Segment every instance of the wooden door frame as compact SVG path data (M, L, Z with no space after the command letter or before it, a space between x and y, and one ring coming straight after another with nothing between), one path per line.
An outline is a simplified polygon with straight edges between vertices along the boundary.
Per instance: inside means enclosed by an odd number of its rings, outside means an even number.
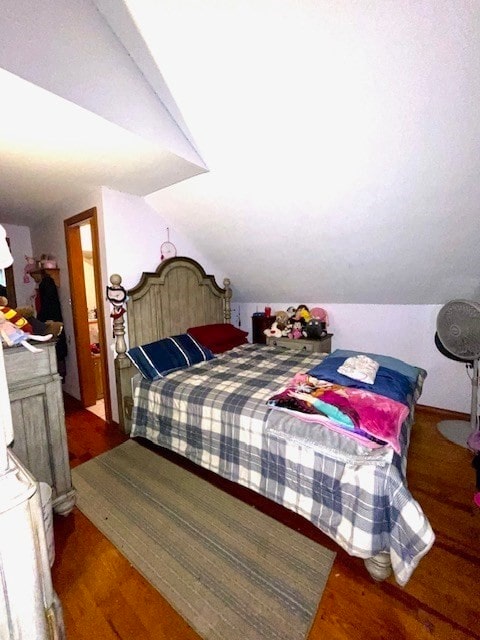
M97 317L99 333L100 354L102 365L102 380L105 408L105 420L111 424L112 417L110 389L109 385L106 332L104 310L102 276L100 254L100 247L97 216L97 209L94 207L65 220L64 224L72 306L73 324L74 328L81 400L85 407L84 397L86 388L88 394L92 394L92 382L95 388L94 376L91 375L91 359L87 364L86 352L80 349L77 339L77 334L80 338L80 342L85 343L85 336L89 336L88 318L86 305L85 286L82 261L82 269L76 271L74 263L75 259L70 246L69 238L76 228L80 234L79 229L82 223L89 222L91 230L95 291L97 306ZM75 297L79 280L83 289L83 300L80 293L79 309ZM87 355L90 359L90 351Z

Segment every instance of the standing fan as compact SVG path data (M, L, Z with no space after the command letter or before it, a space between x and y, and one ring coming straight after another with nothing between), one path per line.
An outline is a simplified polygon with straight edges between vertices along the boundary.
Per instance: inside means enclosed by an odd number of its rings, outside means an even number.
M479 364L480 354L480 303L464 300L452 300L441 308L437 317L437 330L436 341L438 349L446 356L456 360L463 361L472 366L473 372L471 379L472 392L470 421L448 420L440 422L437 426L440 432L448 439L460 445L475 451L480 451L480 439L478 407Z

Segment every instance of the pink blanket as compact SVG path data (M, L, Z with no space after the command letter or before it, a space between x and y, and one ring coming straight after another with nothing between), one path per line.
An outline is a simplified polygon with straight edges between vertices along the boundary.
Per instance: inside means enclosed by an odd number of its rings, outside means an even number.
M297 375L289 383L287 389L269 399L269 405L274 408L286 408L297 413L299 418L308 417L308 422L315 422L318 415L318 422L325 424L325 414L346 434L368 434L373 441L382 441L390 445L396 452L400 454L400 444L399 440L401 427L409 412L408 408L402 403L366 390L353 388L318 380L303 374Z

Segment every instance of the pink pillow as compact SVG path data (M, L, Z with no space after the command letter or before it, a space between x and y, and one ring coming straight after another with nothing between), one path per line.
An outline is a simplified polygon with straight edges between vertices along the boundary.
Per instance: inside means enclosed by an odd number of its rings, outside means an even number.
M186 332L196 339L199 343L208 348L214 353L221 353L227 350L243 344L248 343L247 337L248 333L228 323L219 323L217 324L204 325L190 328Z

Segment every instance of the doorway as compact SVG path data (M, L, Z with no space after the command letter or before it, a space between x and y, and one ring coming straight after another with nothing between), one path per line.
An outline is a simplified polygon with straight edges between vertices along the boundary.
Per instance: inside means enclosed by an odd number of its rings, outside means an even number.
M64 221L70 283L73 323L75 339L81 403L86 408L110 423L112 419L107 366L107 345L105 332L97 216L96 208L92 208Z

